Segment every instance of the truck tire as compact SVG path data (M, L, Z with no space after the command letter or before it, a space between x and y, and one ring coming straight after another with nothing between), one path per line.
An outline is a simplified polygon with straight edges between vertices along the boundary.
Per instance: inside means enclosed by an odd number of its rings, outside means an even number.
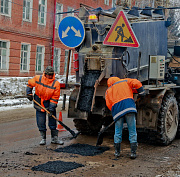
M81 132L82 134L93 135L97 135L100 130L102 126L102 116L100 115L95 115L91 114L93 115L88 116L88 119L86 120L80 119L76 119L72 120L74 121L74 124L77 130Z
M158 118L157 125L157 142L158 142L163 145L167 145L171 143L174 139L176 136L178 125L179 118L178 113L178 107L176 99L172 94L168 94L164 96L161 106Z

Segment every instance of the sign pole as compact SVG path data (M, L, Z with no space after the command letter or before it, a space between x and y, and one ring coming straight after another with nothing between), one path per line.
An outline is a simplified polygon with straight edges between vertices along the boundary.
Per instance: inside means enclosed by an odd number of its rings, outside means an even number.
M71 50L69 50L68 57L67 67L66 74L66 79L65 84L67 87L68 81L69 70L70 60L71 54ZM65 95L64 93L63 100L62 110L65 110L66 97L66 93Z

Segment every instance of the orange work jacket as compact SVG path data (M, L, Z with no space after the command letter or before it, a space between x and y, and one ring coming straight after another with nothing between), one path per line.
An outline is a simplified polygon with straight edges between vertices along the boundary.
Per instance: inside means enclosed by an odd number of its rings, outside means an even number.
M105 95L106 103L107 107L112 111L112 115L114 119L115 120L120 117L121 117L130 112L137 112L135 104L133 97L133 94L134 90L138 90L136 91L140 94L144 93L144 90L140 81L136 79L132 79L128 78L124 79L121 79L117 77L110 77L107 82L108 88Z
M35 92L34 99L40 103L43 107L48 108L51 112L51 110L54 111L54 110L57 106L58 101L60 96L60 84L55 78L55 73L52 79L49 79L45 77L45 74L41 75L37 75L33 78L28 81L27 90L27 94L32 94L32 90L34 86L35 88ZM35 104L35 108L38 109L40 108ZM42 113L43 112L45 111L41 109Z

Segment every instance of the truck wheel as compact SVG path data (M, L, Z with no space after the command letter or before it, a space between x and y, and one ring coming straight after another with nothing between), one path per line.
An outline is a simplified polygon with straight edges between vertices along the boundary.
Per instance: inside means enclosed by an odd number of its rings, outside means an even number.
M99 132L102 126L102 116L100 115L95 115L91 114L93 115L88 116L88 119L86 120L80 119L76 119L72 120L74 121L74 124L77 130L80 131L81 131L82 134L95 135Z
M157 124L157 142L161 143L159 144L167 145L171 143L174 139L176 135L178 126L178 107L176 99L173 95L169 94L170 95L165 95L162 102L160 111Z

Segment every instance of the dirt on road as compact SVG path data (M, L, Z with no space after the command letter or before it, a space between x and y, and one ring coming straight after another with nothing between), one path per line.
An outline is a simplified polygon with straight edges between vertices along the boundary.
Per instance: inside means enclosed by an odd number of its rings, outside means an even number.
M70 133L66 131L59 131L59 137L64 141L64 145L54 145L50 143L51 140L49 128L47 132L47 143L44 147L39 145L40 138L35 119L35 110L31 107L26 108L22 108L14 110L0 111L0 132L1 136L0 141L0 176L4 177L11 176L17 177L34 176L42 177L65 176L72 177L89 176L100 176L104 177L119 176L136 176L140 177L165 176L180 176L180 139L176 139L173 143L168 146L159 146L155 144L151 144L141 139L142 135L138 135L139 144L137 154L138 157L134 160L130 160L130 147L127 134L124 134L121 149L121 157L115 160L114 154L113 139L113 135L106 135L102 144L101 147L108 147L108 149L102 153L92 156L84 156L79 154L63 152L58 152L57 149L66 147L75 144L86 144L94 147L96 144L97 136L80 135L75 139L71 139L72 137ZM82 165L77 168L58 174L52 172L40 171L33 171L32 168L49 162L62 162L74 162L69 164L73 164L77 163ZM63 122L76 132L72 119L67 118L67 111L62 111L63 115ZM61 105L59 105L57 112L61 111ZM53 169L52 163L49 168ZM59 165L59 169L64 167Z

